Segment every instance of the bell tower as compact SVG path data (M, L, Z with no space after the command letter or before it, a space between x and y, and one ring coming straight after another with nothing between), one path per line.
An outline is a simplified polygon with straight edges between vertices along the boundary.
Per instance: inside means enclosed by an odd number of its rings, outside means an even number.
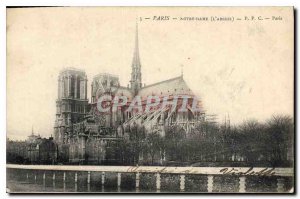
M71 132L72 124L80 121L84 118L88 111L87 86L87 77L84 71L73 68L66 68L61 71L58 78L58 98L56 101L56 117L54 129L54 140L59 143L63 143L67 142L69 134L67 134Z

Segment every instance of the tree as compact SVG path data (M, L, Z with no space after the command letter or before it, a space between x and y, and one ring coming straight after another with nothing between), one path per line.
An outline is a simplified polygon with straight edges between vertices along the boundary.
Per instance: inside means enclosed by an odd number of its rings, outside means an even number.
M146 152L150 155L151 165L155 164L154 163L155 155L161 152L161 146L163 141L160 135L156 132L150 132L146 137L145 144L146 142Z
M237 143L237 149L240 155L245 156L247 163L252 165L250 166L255 166L255 164L259 159L261 155L261 151L263 150L265 142L263 144L262 139L265 135L265 126L254 120L248 120L250 121L246 121L240 125L239 125L238 129L239 133L237 137L236 136L237 139L235 143Z
M267 121L267 127L266 129L267 135L265 138L265 151L269 157L269 162L270 162L272 166L285 166L289 161L290 165L293 161L289 159L288 154L292 155L293 151L294 129L293 121L291 117L290 116L280 115L276 115Z
M178 161L182 162L184 158L185 148L183 147L183 143L186 135L184 130L181 126L177 125L172 126L168 127L167 127L165 131L166 132L165 137L165 149L169 160L174 161Z

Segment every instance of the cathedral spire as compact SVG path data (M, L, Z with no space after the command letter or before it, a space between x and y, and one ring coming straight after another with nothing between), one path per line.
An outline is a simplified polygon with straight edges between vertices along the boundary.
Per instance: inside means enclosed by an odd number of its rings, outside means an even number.
M132 89L136 92L142 87L141 76L141 66L139 54L139 48L138 31L138 23L136 20L136 26L135 39L134 56L133 54L132 69L130 85L131 83L131 89Z
M140 64L139 51L139 47L138 32L138 23L136 20L136 26L135 41L135 46L133 59L132 66L133 67L135 66L140 68Z

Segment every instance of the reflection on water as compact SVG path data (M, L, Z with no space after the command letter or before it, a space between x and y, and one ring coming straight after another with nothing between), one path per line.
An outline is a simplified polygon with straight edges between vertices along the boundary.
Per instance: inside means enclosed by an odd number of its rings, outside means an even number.
M10 192L91 192L124 192L130 193L149 192L163 193L168 192L180 192L180 186L179 175L161 174L161 190L156 190L156 178L155 174L148 174L142 173L139 175L138 188L136 188L136 175L133 173L122 173L121 178L120 187L117 186L118 182L117 173L105 173L105 178L102 172L90 172L89 176L87 172L75 172L69 171L65 172L61 171L41 171L29 170L7 169L7 186ZM246 192L276 192L277 185L277 181L276 177L258 177L250 176L246 178ZM239 181L238 177L226 176L215 176L213 192L238 192ZM185 192L207 192L207 176L203 175L185 175ZM284 178L284 190L287 191L293 187L293 178Z
M135 192L133 191L128 191L127 189L110 187L104 188L104 186L94 186L90 184L88 184L79 188L79 187L78 183L73 183L73 187L71 186L67 186L66 183L61 183L53 182L51 187L49 183L38 184L26 181L22 181L8 180L7 185L12 192L34 192L32 193L39 192ZM139 192L138 189L137 192Z
M117 180L113 173L105 175L105 183L101 173L91 173L89 183L87 177L86 172L78 172L76 176L76 172L46 171L18 170L9 169L7 172L7 186L11 192L135 192L135 185L132 189L128 189L124 181L125 187L117 187ZM101 183L104 182L104 184Z

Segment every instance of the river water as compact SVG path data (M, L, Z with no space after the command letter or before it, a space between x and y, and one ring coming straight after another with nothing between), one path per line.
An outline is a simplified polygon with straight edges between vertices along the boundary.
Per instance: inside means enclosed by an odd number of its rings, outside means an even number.
M135 188L135 173L121 173L121 186L117 188L117 174L107 172L105 175L105 182L103 187L101 180L101 172L91 172L90 183L87 183L87 172L77 172L77 183L75 183L75 172L69 171L66 172L66 179L63 183L63 171L55 171L55 178L53 181L53 175L54 171L45 171L45 180L43 179L44 171L38 171L19 169L7 169L7 188L8 192L21 193L39 193L44 192L73 193L79 192L83 193L87 192L94 193L157 193L156 186L156 176L153 174L140 174L140 183L139 190ZM264 177L250 176L246 178L246 192L252 192L272 193L277 192L277 177ZM220 175L214 177L214 181L213 192L239 192L239 178L237 177ZM207 176L203 175L186 175L185 180L185 192L202 193L207 191ZM171 174L161 174L161 186L160 193L169 193L180 192L180 179L179 175ZM293 179L289 177L284 178L284 191L288 192L293 186Z

